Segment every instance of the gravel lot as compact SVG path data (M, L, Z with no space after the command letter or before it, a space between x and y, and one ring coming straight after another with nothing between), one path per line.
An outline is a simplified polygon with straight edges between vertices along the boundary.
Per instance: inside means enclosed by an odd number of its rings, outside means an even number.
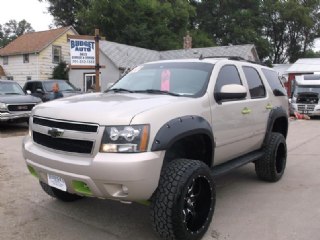
M203 240L318 240L320 235L320 120L299 121L290 121L290 127L288 139L288 159L286 173L280 182L271 184L260 181L256 178L253 163L238 169L216 180L217 186L217 203L213 221ZM16 125L0 125L0 239L9 240L29 239L38 240L56 239L69 240L106 239L111 240L116 239L120 240L135 239L143 240L158 239L152 229L147 207L135 203L127 205L112 201L89 198L72 203L63 203L55 200L45 194L40 188L36 179L29 174L21 154L21 141L28 130L25 124Z

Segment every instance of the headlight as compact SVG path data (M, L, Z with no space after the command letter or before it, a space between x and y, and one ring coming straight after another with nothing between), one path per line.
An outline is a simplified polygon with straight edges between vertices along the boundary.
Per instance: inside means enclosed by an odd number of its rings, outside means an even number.
M149 137L149 125L134 125L130 126L110 126L106 127L104 132L100 149L100 152L111 152L115 153L120 152L143 152L147 150L147 146Z
M0 101L0 111L7 111L8 110L6 104L5 103L1 103Z

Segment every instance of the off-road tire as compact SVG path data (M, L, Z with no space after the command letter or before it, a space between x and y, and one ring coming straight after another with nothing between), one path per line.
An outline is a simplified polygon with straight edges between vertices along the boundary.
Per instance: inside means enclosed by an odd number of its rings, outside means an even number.
M179 159L169 163L162 172L160 178L158 187L152 198L151 207L151 216L154 228L161 238L169 240L193 240L200 239L204 234L210 224L214 211L216 195L214 181L208 166L202 162L193 160Z
M78 200L82 198L84 197L74 194L73 194L66 192L60 190L50 186L47 184L41 181L39 181L40 184L42 188L46 193L52 197L65 202L70 202Z
M285 170L286 165L287 151L286 141L283 135L279 133L272 132L270 137L264 149L264 156L260 159L255 162L255 169L257 176L261 179L265 181L271 182L275 182L279 180L282 176Z

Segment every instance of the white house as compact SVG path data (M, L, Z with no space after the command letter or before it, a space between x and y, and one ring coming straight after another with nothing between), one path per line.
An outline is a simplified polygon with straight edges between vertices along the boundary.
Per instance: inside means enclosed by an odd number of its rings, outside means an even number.
M19 37L0 50L0 79L9 79L17 81L20 85L24 85L25 81L30 80L47 79L52 77L53 68L58 65L61 61L70 62L70 53L67 35L72 35L79 34L71 27L65 27L61 28L46 31L27 33Z

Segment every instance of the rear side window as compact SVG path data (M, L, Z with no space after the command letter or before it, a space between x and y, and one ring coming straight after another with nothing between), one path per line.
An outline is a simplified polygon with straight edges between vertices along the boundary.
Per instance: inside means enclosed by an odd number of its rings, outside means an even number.
M266 92L260 76L258 72L253 68L244 66L243 69L248 84L251 97L252 98L262 98L266 96Z
M272 90L274 95L277 96L286 96L287 94L286 90L285 89L282 85L278 76L278 73L272 70L266 69L262 69L262 71L266 78Z

